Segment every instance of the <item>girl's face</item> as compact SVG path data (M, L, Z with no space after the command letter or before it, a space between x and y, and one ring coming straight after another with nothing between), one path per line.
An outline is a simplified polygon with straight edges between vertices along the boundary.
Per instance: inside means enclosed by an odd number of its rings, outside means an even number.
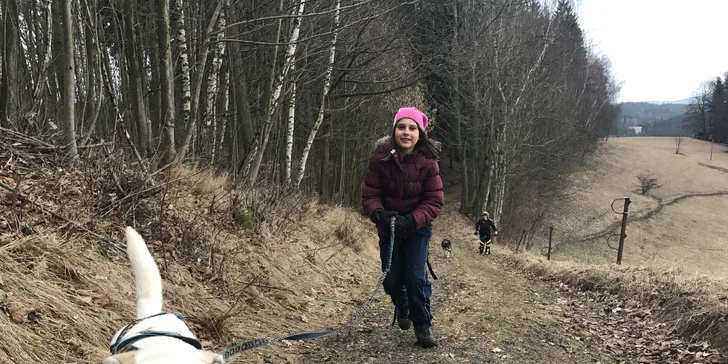
M417 125L412 119L406 118L402 118L396 125L394 135L395 140L399 148L401 153L407 154L411 152L414 148L419 139L419 130Z

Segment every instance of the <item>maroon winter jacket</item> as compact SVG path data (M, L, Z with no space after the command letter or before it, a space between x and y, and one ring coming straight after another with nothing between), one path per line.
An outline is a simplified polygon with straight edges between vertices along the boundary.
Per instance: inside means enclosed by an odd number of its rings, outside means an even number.
M397 152L392 152L388 149L390 138L383 138L378 142L374 152L369 161L369 166L365 176L365 183L362 193L362 203L365 214L371 217L374 211L379 208L389 211L397 211L401 216L409 213L413 214L416 224L416 228L408 233L421 229L433 221L441 212L444 202L443 186L437 161L429 158L416 149L401 161ZM381 228L377 229L380 235L388 235L389 231ZM387 160L382 160L390 153L394 154Z

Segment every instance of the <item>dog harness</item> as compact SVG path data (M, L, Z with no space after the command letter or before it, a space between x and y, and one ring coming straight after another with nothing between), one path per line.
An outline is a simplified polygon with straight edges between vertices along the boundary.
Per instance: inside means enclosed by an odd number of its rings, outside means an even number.
M153 318L166 315L173 316L178 319L188 328L187 322L182 315L162 312L153 315L135 320L126 326L116 335L116 339L110 346L110 351L113 355L125 352L139 350L133 343L146 338L163 336L178 339L194 347L199 350L203 350L203 345L198 339L193 336L189 336L183 335L177 332L163 331L154 330L150 328L133 334L129 336L126 336L130 330L144 321Z

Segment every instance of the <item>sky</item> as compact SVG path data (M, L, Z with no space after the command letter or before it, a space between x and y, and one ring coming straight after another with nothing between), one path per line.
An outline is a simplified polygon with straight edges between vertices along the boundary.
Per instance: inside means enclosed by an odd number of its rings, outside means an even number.
M595 48L598 53L605 55L611 60L612 70L617 82L622 84L619 101L673 101L691 97L693 92L703 82L725 74L728 68L728 0L577 0L576 4L580 25L585 32L586 38Z

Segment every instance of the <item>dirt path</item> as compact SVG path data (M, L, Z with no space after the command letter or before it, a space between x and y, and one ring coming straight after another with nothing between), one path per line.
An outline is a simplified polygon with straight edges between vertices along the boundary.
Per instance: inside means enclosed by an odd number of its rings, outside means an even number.
M393 313L391 304L384 293L380 293L370 311L356 326L344 333L308 343L290 343L288 361L292 363L301 362L364 363L447 363L602 363L613 362L610 356L601 350L593 338L576 336L567 325L562 324L564 302L568 302L559 292L542 283L530 281L524 277L504 269L497 263L500 246L494 246L492 256L478 256L477 251L478 242L471 232L470 222L453 212L448 207L436 222L431 243L431 261L439 280L433 282L433 332L441 344L437 349L425 350L414 345L413 331L404 332L390 325ZM446 259L438 245L445 236L453 241L454 251L451 259Z
M441 256L439 248L432 251L434 268L440 279L434 282L433 305L433 331L441 344L436 350L424 350L414 345L413 331L404 332L390 325L393 307L382 293L370 312L352 331L313 343L291 345L307 352L291 362L376 363L396 362L401 363L581 363L612 362L609 355L603 354L594 340L588 337L577 338L562 321L564 297L545 285L531 282L513 273L505 271L496 263L497 251L489 257L477 256L477 242L459 243L455 248L455 256L448 260Z
M524 273L508 268L508 260L502 246L494 245L492 256L477 255L477 240L471 235L470 224L460 216L446 211L439 219L432 238L430 257L439 280L433 282L433 332L441 344L436 349L423 349L415 345L412 330L404 332L390 325L393 311L387 296L381 291L368 314L352 328L337 335L310 342L286 343L287 363L330 362L337 363L553 363L718 363L716 354L700 343L689 344L670 334L664 326L651 320L651 312L636 302L625 302L615 297L587 292L575 292L563 284L535 280ZM439 242L446 236L454 242L454 256L446 260L439 247ZM257 363L279 362L274 358L259 357ZM365 297L371 286L355 294Z

